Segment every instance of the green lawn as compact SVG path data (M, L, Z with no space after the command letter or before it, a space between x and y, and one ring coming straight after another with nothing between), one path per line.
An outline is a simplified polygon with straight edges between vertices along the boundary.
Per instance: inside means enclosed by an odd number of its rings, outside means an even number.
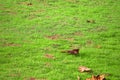
M108 80L120 80L120 0L0 0L0 80L77 80L77 76L84 80L92 75L105 74L110 74L105 78ZM78 56L71 55L60 52L62 51L71 49L78 48L80 49ZM91 68L93 72L89 73L84 72L82 73L78 71L78 66L85 66ZM46 57L46 54L53 55L54 59Z

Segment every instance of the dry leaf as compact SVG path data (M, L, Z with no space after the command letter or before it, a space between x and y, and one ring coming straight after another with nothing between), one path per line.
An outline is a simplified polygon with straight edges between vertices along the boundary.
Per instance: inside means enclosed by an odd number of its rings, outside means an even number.
M79 54L79 49L74 49L70 50L63 51L61 52L72 54L76 55Z
M55 57L53 55L49 54L45 54L45 57L51 59L55 59Z
M91 69L84 66L80 66L79 69L80 72L90 72L91 70Z
M105 75L103 73L102 75L98 75L96 76L92 75L92 78L88 78L85 80L105 80Z

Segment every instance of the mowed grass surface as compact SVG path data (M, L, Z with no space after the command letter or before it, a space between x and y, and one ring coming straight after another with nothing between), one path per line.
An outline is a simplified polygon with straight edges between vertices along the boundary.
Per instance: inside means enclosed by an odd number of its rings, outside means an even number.
M80 76L81 80L85 80L87 78L91 77L91 75L106 74L110 74L106 78L109 80L120 80L120 14L120 0L9 0L3 1L5 0L0 0L0 80L34 80L34 78L38 80L77 80L77 76ZM61 53L61 51L71 49L79 48L81 53L77 56ZM81 73L77 70L79 66L85 66L91 68L93 71L93 73ZM51 54L56 59L46 58L45 54ZM94 20L94 22L87 22L87 20Z

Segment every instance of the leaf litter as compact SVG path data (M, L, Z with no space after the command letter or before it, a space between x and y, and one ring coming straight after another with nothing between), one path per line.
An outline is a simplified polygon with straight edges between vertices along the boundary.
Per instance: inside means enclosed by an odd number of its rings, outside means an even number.
M90 72L92 70L90 68L83 66L81 66L77 69L81 72Z

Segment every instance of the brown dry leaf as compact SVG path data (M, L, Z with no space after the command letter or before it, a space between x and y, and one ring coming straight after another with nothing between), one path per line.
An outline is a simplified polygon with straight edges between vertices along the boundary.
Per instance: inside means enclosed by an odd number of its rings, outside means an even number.
M51 54L45 54L45 57L51 59L55 59L55 57Z
M91 69L84 66L80 66L79 69L80 72L90 72L91 70Z
M79 49L74 49L70 50L62 51L63 53L67 53L75 55L79 54Z
M105 80L105 75L103 73L102 75L98 75L96 76L92 75L92 78L88 78L85 80Z

